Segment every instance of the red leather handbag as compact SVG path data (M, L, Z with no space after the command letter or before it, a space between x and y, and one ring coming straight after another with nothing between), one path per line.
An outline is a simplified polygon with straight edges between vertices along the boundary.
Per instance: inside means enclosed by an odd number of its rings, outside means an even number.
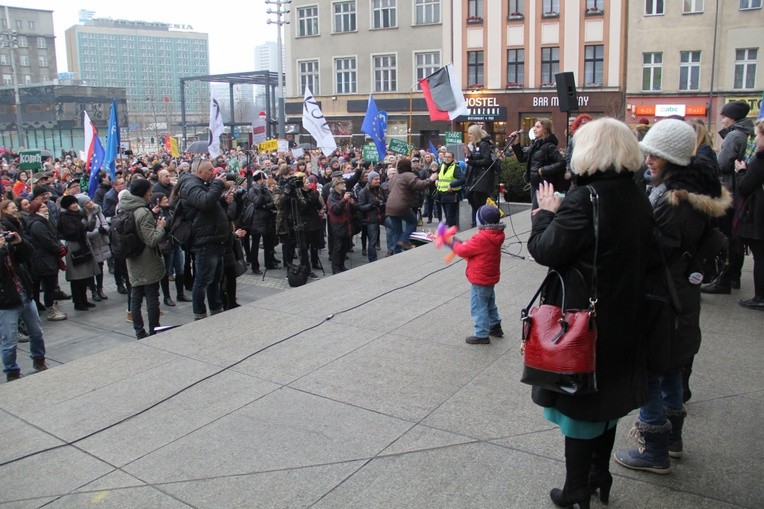
M597 258L599 234L598 228L599 210L598 196L592 186L588 186L592 200L595 238L594 260L588 309L578 310L567 309L565 281L561 274L551 269L526 308L521 311L524 366L521 382L552 391L569 395L581 395L597 392L596 357L597 330L596 325L597 281ZM532 307L537 298L542 295L550 282L556 276L559 281L561 293L561 306L546 304L542 301L538 307Z

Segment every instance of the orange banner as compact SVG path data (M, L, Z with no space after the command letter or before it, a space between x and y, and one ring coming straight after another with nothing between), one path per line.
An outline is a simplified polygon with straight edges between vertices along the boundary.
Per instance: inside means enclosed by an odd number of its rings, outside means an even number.
M706 107L704 106L687 106L686 109L686 116L705 116L707 111Z

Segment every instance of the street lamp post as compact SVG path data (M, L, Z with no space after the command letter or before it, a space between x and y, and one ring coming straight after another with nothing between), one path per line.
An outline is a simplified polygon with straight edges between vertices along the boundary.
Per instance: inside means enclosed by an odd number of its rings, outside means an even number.
M290 10L281 8L291 3L291 0L265 0L265 4L272 4L277 6L275 11L270 8L267 9L267 14L276 14L276 20L268 19L267 24L277 24L278 80L278 88L279 92L278 105L278 134L281 139L285 139L285 114L284 109L285 105L284 98L284 74L282 36L282 26L290 22L286 17Z
M16 63L16 55L18 47L18 38L15 30L10 32L2 34L2 46L8 45L10 49L10 56L12 71L12 78L15 97L15 107L18 143L21 148L24 135L22 127L22 121L21 104L19 92ZM11 25L7 6L5 6L5 13L6 25L9 29Z

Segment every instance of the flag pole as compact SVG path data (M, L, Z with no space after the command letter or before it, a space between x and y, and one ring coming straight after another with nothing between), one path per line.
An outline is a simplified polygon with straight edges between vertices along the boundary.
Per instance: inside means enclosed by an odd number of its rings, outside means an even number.
M413 95L415 88L419 85L419 81L417 81L410 87L409 94L409 121L408 138L407 142L411 147L412 143L413 121Z

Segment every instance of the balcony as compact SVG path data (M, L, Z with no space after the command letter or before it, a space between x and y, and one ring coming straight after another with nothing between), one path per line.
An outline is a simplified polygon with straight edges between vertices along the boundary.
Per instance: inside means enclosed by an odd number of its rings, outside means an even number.
M542 18L559 18L559 12L555 11L549 11L542 13Z
M523 88L523 84L518 82L507 82L505 86L505 89L521 89Z

